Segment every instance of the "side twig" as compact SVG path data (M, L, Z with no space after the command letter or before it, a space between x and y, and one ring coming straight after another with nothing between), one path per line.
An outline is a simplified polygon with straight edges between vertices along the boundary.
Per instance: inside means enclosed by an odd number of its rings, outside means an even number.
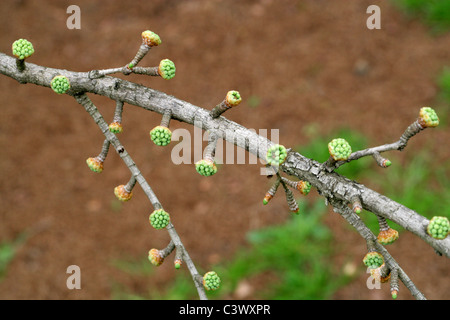
M115 149L128 168L135 179L140 185L144 192L147 196L155 210L163 208L157 197L148 183L139 170L137 166L120 142L116 135L110 132L108 125L97 108L85 93L81 94L74 95L74 97L78 103L82 105L91 116L109 142ZM200 275L197 270L172 223L170 222L167 229L173 243L176 247L183 251L183 258L194 280L199 296L201 300L207 300L204 288L195 281Z
M390 270L395 270L398 274L399 279L403 282L406 287L416 299L421 300L426 300L425 296L419 291L413 282L399 265L385 248L385 247L377 242L377 238L372 232L364 223L357 214L354 213L349 207L345 205L340 201L330 200L329 203L333 206L333 210L341 215L349 224L353 226L356 230L366 241L371 243L377 251L383 255L386 264Z

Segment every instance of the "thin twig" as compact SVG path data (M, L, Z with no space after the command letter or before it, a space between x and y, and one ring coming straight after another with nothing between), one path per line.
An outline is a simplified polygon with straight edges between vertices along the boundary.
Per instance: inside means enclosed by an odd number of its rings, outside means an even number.
M333 165L335 169L336 169L346 163L368 156L380 157L380 153L390 151L397 150L401 151L405 148L410 138L411 138L419 132L424 129L417 120L410 124L401 136L398 141L390 144L386 144L354 152L349 156L347 160L343 161L339 161Z
M353 226L360 235L365 239L367 243L371 243L375 248L378 252L382 254L384 258L387 265L391 270L396 269L398 273L400 279L408 289L414 297L418 300L426 300L425 296L421 293L412 281L399 265L385 248L385 247L377 242L377 238L372 232L364 223L357 214L354 213L348 206L344 205L341 201L331 200L329 198L329 202L333 207L335 212L339 213L349 224Z
M85 93L73 96L79 104L80 103L91 116L100 129L112 146L114 146L119 155L131 172L133 176L139 184L155 209L161 209L162 206L157 197L148 183L141 173L136 165L118 139L115 134L111 133L107 124L100 113L97 108ZM199 274L187 251L179 237L172 223L169 223L167 229L173 243L178 248L183 248L184 255L184 259L193 278L196 279ZM196 281L194 281L200 298L202 300L207 300L207 298L203 287L198 285Z

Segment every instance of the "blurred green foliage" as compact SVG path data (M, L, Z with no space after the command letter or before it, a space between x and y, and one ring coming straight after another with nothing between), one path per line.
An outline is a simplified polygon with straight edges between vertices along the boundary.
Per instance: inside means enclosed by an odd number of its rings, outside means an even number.
M0 244L0 280L4 277L6 273L7 267L12 260L15 254L15 250L14 245L13 243L6 243L8 242Z
M332 251L332 233L321 221L322 217L327 213L327 209L322 199L317 199L311 206L305 200L299 203L300 215L292 215L287 223L253 231L248 234L249 249L243 250L237 254L235 259L229 263L215 268L218 273L222 275L224 282L221 294L232 293L243 279L249 279L257 277L261 279L267 278L267 285L257 293L259 299L281 299L285 300L294 299L298 300L305 299L328 299L347 279L334 268L330 259Z
M0 281L4 278L7 272L8 267L14 258L17 252L17 248L21 245L26 241L26 235L27 234L23 233L17 236L17 238L9 242L6 242L0 243Z
M439 33L448 31L450 28L450 1L446 0L392 0L402 11L406 12L409 16L414 17L419 17L423 21L430 27L433 32Z
M447 103L450 103L450 67L446 66L448 67L444 67L442 71L439 75L437 81L438 86L440 90L439 96L444 99Z

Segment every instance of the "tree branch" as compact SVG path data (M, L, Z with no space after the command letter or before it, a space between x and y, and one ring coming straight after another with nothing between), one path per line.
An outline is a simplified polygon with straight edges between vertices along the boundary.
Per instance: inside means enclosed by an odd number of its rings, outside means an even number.
M246 150L265 162L268 149L275 145L271 141L240 125L221 116L213 118L210 111L194 105L167 94L135 83L97 73L96 77L92 77L92 72L76 72L39 66L26 62L22 71L18 70L15 59L0 52L0 73L10 77L22 84L27 83L48 87L55 76L62 75L68 78L71 86L67 94L74 96L80 103L87 102L85 93L93 93L164 115L170 113L172 119L180 121L214 133L218 139L222 139ZM323 170L323 166L315 160L309 159L295 152L289 151L286 160L279 168L287 174L308 182L317 189L320 194L333 203L340 203L348 209L336 206L344 216L349 209L353 218L354 213L347 206L352 204L352 199L359 199L363 209L393 221L421 238L438 252L450 258L450 238L437 240L426 234L427 219L414 211L356 182L350 180L332 171ZM132 160L115 135L108 130L108 126L91 102L87 110L99 126L103 133L119 154L147 195L154 208L161 208L160 203ZM372 155L391 150L403 150L409 138L422 129L415 121L404 133L398 142L353 153L350 160L355 160L363 156ZM203 288L197 282L199 275L182 244L172 224L167 229L176 248L182 251L201 298L205 297ZM398 270L399 276L415 296L421 298L421 293L409 284L409 279L392 258L391 266ZM373 238L369 233L365 238ZM385 252L380 244L380 251ZM360 231L366 234L366 229Z
M64 75L70 80L71 88L68 93L74 95L78 93L87 92L98 94L117 101L121 101L144 109L163 114L170 109L173 119L190 124L205 130L213 130L218 137L246 150L264 160L269 147L274 145L271 141L263 137L239 124L222 117L215 119L211 117L209 111L164 93L129 81L107 76L97 79L89 79L89 72L76 72L39 66L31 63L26 63L26 69L22 72L17 71L16 59L0 52L0 73L15 79L21 83L29 83L50 88L50 83L55 75ZM429 236L426 232L426 226L429 220L412 210L362 185L348 179L334 172L325 172L321 170L318 162L307 158L295 152L290 152L286 161L280 166L281 170L288 174L309 182L323 195L329 198L336 198L342 200L347 200L359 195L364 209L393 221L409 231L415 234L425 241L437 251L450 258L450 237L443 240L437 240ZM393 147L388 145L383 148L389 149ZM376 149L379 152L385 150Z

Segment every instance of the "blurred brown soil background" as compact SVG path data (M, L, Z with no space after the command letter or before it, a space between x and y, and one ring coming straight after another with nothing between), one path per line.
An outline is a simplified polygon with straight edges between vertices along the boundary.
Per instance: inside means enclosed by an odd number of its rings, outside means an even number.
M134 75L122 78L149 86L208 109L222 100L228 90L239 90L245 100L238 109L227 112L226 117L249 128L262 129L280 129L280 143L294 147L312 141L307 129L313 123L325 134L349 126L367 137L371 145L393 142L417 116L420 107L436 103L436 76L450 60L450 33L433 37L422 23L407 18L387 1L377 1L382 13L382 30L367 30L365 9L375 1L358 0L252 1L75 1L0 1L0 51L10 55L12 41L24 37L34 43L35 53L30 62L40 65L76 71L84 71L122 66L131 60L140 44L140 32L149 29L160 35L163 44L144 57L141 66L156 66L163 57L175 61L177 76L170 81ZM120 271L111 262L115 260L145 258L149 249L165 247L169 240L168 233L152 229L148 223L151 206L140 188L136 186L133 200L118 207L112 188L129 180L129 172L114 151L110 151L103 174L94 174L86 167L85 159L99 154L104 137L83 108L67 95L58 96L47 88L20 84L9 78L0 75L1 110L0 123L0 243L13 241L24 232L28 237L20 246L0 285L0 299L110 299L115 284L119 283L143 295L154 287L161 291L176 275L171 263L164 264L147 278L137 278ZM211 265L231 259L237 249L247 244L245 238L248 231L286 221L289 215L283 196L276 197L267 207L261 204L270 182L259 174L260 165L223 165L214 177L206 179L197 174L193 165L174 165L170 159L172 147L158 148L149 140L148 131L160 123L161 116L126 104L124 111L124 132L119 137L162 202L197 267L207 271ZM387 248L428 299L450 299L449 263L421 240L405 231L398 242ZM366 249L363 239L349 228L343 219L330 211L325 222L334 232L334 253L329 262L345 273L351 265L360 276L334 295L332 299L390 299L389 289L367 290L367 275L361 261ZM448 127L420 133L398 157L404 162L425 145L432 151L437 165L448 161ZM68 290L66 268L73 264L80 266L82 273L82 290ZM71 3L81 7L81 30L66 29L67 8ZM93 100L108 121L112 119L115 103L94 95ZM173 121L170 129L185 128L193 132L191 126ZM402 284L399 299L412 299ZM256 108L251 106L247 97L258 97L260 102ZM259 298L255 291L244 299ZM262 285L255 280L249 284L255 288ZM243 298L234 293L229 299ZM314 189L309 197L318 197Z

